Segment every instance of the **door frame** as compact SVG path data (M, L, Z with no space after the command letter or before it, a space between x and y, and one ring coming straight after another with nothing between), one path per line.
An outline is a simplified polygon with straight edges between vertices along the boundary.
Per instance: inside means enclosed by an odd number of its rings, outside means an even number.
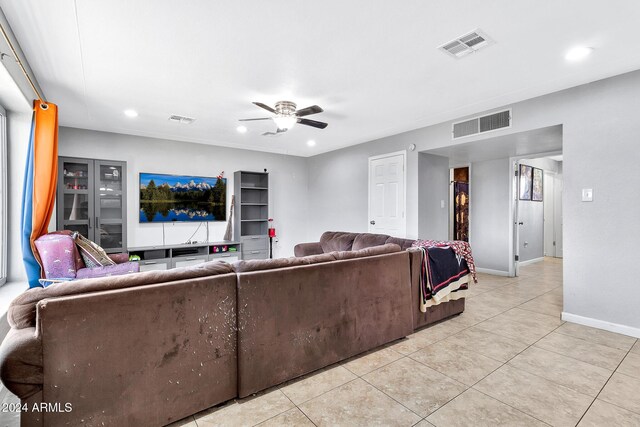
M509 276L514 277L518 275L519 263L514 257L518 255L519 247L518 218L518 205L519 201L518 184L519 177L514 174L517 166L522 159L532 159L563 154L563 150L555 150L555 151L536 153L524 155L509 157L510 191L509 217L511 220L511 225L509 228L509 239L511 243L510 248Z
M469 197L469 211L468 215L469 231L469 244L471 241L471 230L472 226L471 219L472 218L471 211L471 203L472 185L471 181L472 169L472 165L471 161L466 163L455 164L449 166L450 175L449 184L449 240L454 241L454 217L455 213L454 200L454 186L453 188L454 180L453 173L454 169L459 168L468 168L469 174L468 191Z
M371 217L371 167L372 161L394 156L403 155L403 172L402 176L403 182L403 198L401 235L393 237L400 237L405 238L407 231L407 153L406 149L394 152L368 157L368 177L367 184L368 186L367 191L368 195L367 218L367 231L372 232L369 221Z

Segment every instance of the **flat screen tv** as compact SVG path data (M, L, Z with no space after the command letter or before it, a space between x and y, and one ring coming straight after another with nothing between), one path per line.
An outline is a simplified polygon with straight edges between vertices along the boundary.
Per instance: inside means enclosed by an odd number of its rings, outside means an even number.
M220 178L144 173L140 173L140 200L139 223L172 222L226 221L226 195L227 185L226 178Z

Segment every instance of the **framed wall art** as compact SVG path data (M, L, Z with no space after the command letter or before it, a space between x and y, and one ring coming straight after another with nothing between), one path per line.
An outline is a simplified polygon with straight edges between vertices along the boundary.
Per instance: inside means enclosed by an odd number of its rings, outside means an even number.
M533 168L531 166L520 164L519 167L519 200L532 200L532 172Z
M532 196L531 200L536 201L543 201L543 170L538 168L533 168L532 187Z

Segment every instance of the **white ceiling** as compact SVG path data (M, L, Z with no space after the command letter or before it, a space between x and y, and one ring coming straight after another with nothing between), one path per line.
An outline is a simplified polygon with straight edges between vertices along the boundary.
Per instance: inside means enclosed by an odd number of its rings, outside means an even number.
M640 68L640 57L637 52L637 24L640 20L640 1L610 2L591 0L491 0L387 1L375 0L306 2L289 0L204 1L132 0L91 1L87 0L0 0L0 4L48 100L60 105L60 125L308 156L452 119ZM260 101L271 105L282 99L294 101L301 107L318 103L326 112L308 117L330 123L324 131L299 125L277 138L260 137L261 132L274 129L272 122L250 122L248 134L236 133L237 118L265 116L251 101ZM495 44L463 59L454 59L437 50L437 46L478 27L494 40ZM582 63L567 63L563 54L576 44L595 47L593 54ZM166 120L171 113L197 118L192 125L179 125ZM141 114L135 120L125 117L122 110L133 108ZM314 139L318 145L308 148L306 140Z

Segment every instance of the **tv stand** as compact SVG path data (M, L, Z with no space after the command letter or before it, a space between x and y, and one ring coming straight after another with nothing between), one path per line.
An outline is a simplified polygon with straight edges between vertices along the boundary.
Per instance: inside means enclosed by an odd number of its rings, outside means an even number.
M241 243L236 241L220 241L216 242L209 242L189 243L170 245L164 245L128 248L129 255L136 255L140 257L139 263L140 267L140 271L161 270L200 264L208 261L219 260L231 263L242 258Z

